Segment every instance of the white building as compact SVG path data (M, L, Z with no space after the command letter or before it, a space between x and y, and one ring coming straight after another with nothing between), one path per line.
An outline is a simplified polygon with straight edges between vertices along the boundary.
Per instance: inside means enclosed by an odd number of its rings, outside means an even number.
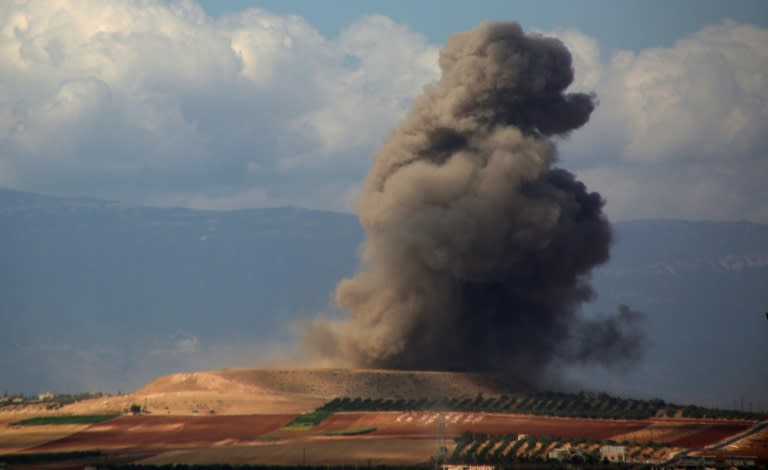
M611 462L627 462L626 450L626 446L605 445L600 447L600 457Z
M570 460L573 455L571 449L559 448L550 450L547 457L551 460L564 461Z

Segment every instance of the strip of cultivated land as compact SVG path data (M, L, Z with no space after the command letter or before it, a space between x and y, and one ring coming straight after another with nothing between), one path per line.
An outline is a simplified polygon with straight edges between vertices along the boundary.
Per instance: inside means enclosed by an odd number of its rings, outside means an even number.
M39 416L9 423L12 426L30 426L53 425L65 425L88 424L93 424L112 419L121 415L117 414L103 414L101 415L61 415Z

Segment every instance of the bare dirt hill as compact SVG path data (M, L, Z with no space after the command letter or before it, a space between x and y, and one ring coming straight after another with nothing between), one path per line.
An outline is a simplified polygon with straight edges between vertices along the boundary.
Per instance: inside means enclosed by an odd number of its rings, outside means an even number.
M491 394L501 391L512 392L529 390L524 384L510 384L494 376L476 373L342 369L225 369L221 370L171 374L159 377L130 394L84 401L70 405L61 410L69 413L115 411L125 410L134 403L144 406L153 414L236 414L259 413L296 413L309 411L336 397L359 397L405 399L441 397L474 396L479 393Z

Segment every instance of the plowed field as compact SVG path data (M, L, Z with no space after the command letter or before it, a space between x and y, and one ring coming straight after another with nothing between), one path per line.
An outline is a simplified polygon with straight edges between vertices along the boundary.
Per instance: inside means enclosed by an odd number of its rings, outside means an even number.
M521 434L608 439L618 435L633 432L648 426L649 421L614 420L570 419L525 415L470 413L450 413L418 412L410 413L390 412L360 413L348 412L335 414L323 421L317 429L324 431L338 431L351 428L375 427L377 431L373 434L407 437L416 437L435 436L437 432L437 421L439 416L443 416L446 435L457 435L465 431L493 434Z
M206 447L221 445L234 445L255 440L265 434L278 429L292 419L294 415L245 415L241 416L206 416L202 417L180 416L125 416L106 422L93 425L81 431L38 447L35 451L136 448L173 448Z
M159 465L177 464L200 465L218 464L225 462L232 465L259 464L286 465L323 465L332 464L353 465L361 468L385 464L390 465L417 464L427 462L437 451L436 442L432 439L419 439L377 438L364 437L362 438L313 438L288 441L279 441L265 445L255 445L167 451L136 463Z
M691 431L689 435L670 441L672 445L680 447L688 447L698 449L718 442L728 437L744 431L750 427L746 425L726 423L709 424L701 423L697 423L689 426L685 426L684 428Z
M728 437L743 432L755 423L746 421L734 421L703 419L699 420L687 419L665 419L663 420L653 420L648 427L632 433L616 436L614 440L641 442L653 441L679 447L687 447L698 449L718 442Z
M768 427L759 432L726 446L724 450L733 455L743 455L756 456L762 461L768 461Z
M323 447L323 443L342 442L347 446L365 442L380 441L377 452L395 448L390 446L392 440L432 441L438 434L438 421L442 419L446 437L456 436L466 431L489 434L516 434L645 442L650 440L667 443L672 446L699 449L747 429L750 423L698 420L621 420L569 419L527 415L471 413L401 412L345 412L332 415L314 428L300 432L281 430L295 415L279 414L265 415L189 416L125 416L94 425L28 450L38 452L89 450L147 449L156 451L191 449L221 449L217 456L227 448L254 447L245 453L249 459L279 451L260 448L279 445L287 454L296 455L296 446L309 445ZM376 428L372 433L341 439L327 436L328 432L355 429ZM766 439L757 435L750 443L750 450L760 451ZM421 441L416 447L423 448Z

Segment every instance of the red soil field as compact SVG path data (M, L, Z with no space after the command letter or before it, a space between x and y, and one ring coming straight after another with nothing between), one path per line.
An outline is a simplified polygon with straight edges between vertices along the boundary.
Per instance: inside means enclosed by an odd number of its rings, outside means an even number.
M649 421L572 419L525 415L470 413L439 413L445 418L445 431L447 435L457 435L465 431L493 434L522 434L601 439L609 439L614 436L642 429L649 425ZM437 435L437 412L415 412L411 413L391 412L358 413L352 412L335 414L323 421L318 427L318 431L338 431L351 428L372 427L378 429L372 434L405 437L424 437Z
M753 456L757 457L760 462L768 462L768 428L765 429L747 437L739 440L727 446L723 450L713 453L716 455L732 455Z
M290 421L296 415L232 415L228 416L126 416L93 425L82 431L37 447L34 451L46 451L78 449L155 448L171 448L204 447L219 445L232 445L241 442L254 440L265 434L278 429Z
M307 431L280 431L281 427L289 422L295 415L282 414L262 415L182 416L125 416L94 425L68 436L28 450L50 451L101 449L181 449L219 447L308 439L329 439L324 435L329 431L341 431L356 428L377 428L374 432L358 436L350 439L421 439L435 437L438 429L437 422L439 416L443 416L446 436L456 436L465 431L490 434L521 434L584 438L603 440L610 439L648 440L647 434L652 434L674 446L698 449L745 430L751 425L745 422L697 421L572 419L527 415L474 413L398 412L344 412L332 415L315 428ZM766 444L764 439L750 444L756 451Z
M696 449L702 448L708 445L713 444L733 435L744 431L751 426L747 424L729 423L696 423L689 425L679 425L681 433L690 429L691 433L683 437L670 441L672 445L680 447L688 447Z

